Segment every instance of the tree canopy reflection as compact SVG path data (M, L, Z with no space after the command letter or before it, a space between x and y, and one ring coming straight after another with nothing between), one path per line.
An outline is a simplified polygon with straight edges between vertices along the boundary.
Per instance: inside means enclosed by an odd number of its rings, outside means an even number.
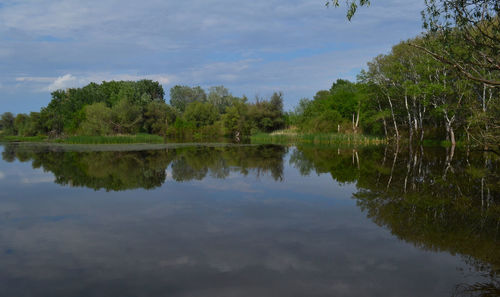
M194 180L201 180L208 176L220 179L227 178L232 171L246 176L251 172L257 175L268 174L275 180L279 181L283 179L283 157L287 151L287 147L268 145L270 146L224 147L187 147L158 150L130 151L116 151L68 152L56 147L25 147L14 144L7 144L4 149L2 156L5 161L11 162L17 159L22 162L32 162L33 168L41 168L54 174L56 183L76 187L86 187L97 190L117 191L141 188L146 189L153 189L162 185L166 181L167 171L170 165L172 178L179 182Z
M447 252L460 255L476 270L489 275L491 282L469 286L457 285L456 296L498 296L500 292L500 283L498 279L500 271L500 158L493 154L463 151L458 152L451 149L422 148L401 150L395 147L370 147L359 150L347 149L332 151L331 149L311 147L299 147L291 156L290 161L302 174L317 173L329 173L334 180L343 183L355 183L358 190L353 196L360 208L377 224L388 228L392 234L422 249Z
M441 148L406 148L390 147L338 148L311 146L300 146L290 150L289 163L303 175L328 173L335 182L356 184L357 190L353 195L357 204L375 223L388 229L397 237L422 249L461 255L473 269L489 276L490 282L471 285L457 285L456 296L494 296L499 294L500 252L500 158L494 154ZM233 146L213 147L195 146L159 150L115 152L65 152L51 147L32 147L28 149L20 145L11 144L4 146L3 159L9 161L31 162L34 168L42 168L53 173L57 184L117 191L138 188L151 189L161 186L170 173L173 180L180 182L203 179L207 177L223 179L234 173L242 175L267 175L276 181L284 181L284 161L289 149L283 146Z

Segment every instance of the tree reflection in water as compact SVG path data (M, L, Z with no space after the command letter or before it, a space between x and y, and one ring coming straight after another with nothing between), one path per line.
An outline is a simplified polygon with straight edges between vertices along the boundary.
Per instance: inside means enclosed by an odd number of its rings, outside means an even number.
M97 190L117 191L141 188L146 189L153 189L161 186L165 182L167 169L170 165L172 177L175 181L203 180L206 176L222 179L228 177L232 171L246 176L252 171L257 175L268 174L278 181L283 179L283 159L288 150L286 147L273 145L257 146L220 146L210 147L196 146L157 150L129 151L91 151L83 152L65 151L61 147L41 146L26 146L15 144L7 144L2 155L4 161L11 162L16 159L22 162L32 162L33 168L40 168L53 173L57 184L79 187L86 187Z
M500 218L500 159L496 155L481 152L457 151L451 148L422 148L401 150L395 147L371 147L360 149L339 149L332 153L332 149L309 147L299 147L292 154L290 161L302 174L308 174L313 171L317 173L329 173L334 180L343 183L355 183L358 190L353 195L359 207L378 225L388 228L393 235L422 249L438 252L442 251L461 255L474 269L487 275L491 281L487 283L478 283L470 286L457 285L455 296L500 296L499 274L500 270L500 240L499 236Z
M244 175L255 175L268 174L276 181L283 181L285 157L290 150L289 163L303 175L327 173L338 183L354 183L358 189L353 195L359 208L378 225L389 229L393 235L422 249L438 252L442 251L462 256L472 269L488 276L489 282L470 285L457 284L454 296L500 296L499 274L500 270L500 157L489 153L439 148L408 148L390 147L337 148L310 146L299 146L293 149L283 146L268 145L258 146L194 146L158 150L105 152L71 152L49 147L27 147L11 144L4 147L3 160L10 161L32 162L33 168L42 168L53 173L57 184L115 191L139 188L150 189L162 186L170 169L172 179L179 182L208 178L226 179L232 173Z

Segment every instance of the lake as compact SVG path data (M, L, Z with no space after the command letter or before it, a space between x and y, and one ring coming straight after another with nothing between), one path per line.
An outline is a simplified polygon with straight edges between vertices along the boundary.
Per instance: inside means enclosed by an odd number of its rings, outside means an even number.
M491 153L443 148L350 147L257 145L81 146L73 145L2 144L0 167L0 296L374 296L497 296L500 291L500 158Z

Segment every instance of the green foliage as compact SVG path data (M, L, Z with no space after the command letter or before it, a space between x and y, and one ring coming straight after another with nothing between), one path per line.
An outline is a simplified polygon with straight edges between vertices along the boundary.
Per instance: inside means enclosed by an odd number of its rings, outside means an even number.
M43 124L41 120L41 116L39 112L30 112L28 120L28 122L25 127L25 136L35 136L39 134L43 131Z
M140 143L164 143L164 138L160 136L156 135L144 134L138 134L134 135L114 135L102 136L104 135L96 136L86 135L72 136L60 139L59 138L56 142L68 144L117 144Z
M369 136L357 134L320 133L281 133L278 131L273 133L259 133L255 134L250 137L251 142L257 144L267 143L284 144L327 144L329 145L334 144L357 145L376 145L386 143L385 139L380 138L373 136Z
M246 103L246 99L235 101L232 106L226 108L226 113L222 116L222 120L225 130L225 134L232 137L235 137L239 135L249 135L251 132L251 123L248 117L248 106Z
M4 135L10 135L15 134L14 123L14 118L13 114L9 112L4 112L0 117L0 126Z
M347 7L347 11L346 15L349 21L350 21L355 14L359 6L369 6L371 1L367 0L347 0L346 3ZM326 2L326 6L331 6L338 7L341 5L340 4L339 0L327 0Z
M187 105L186 109L183 115L185 121L192 123L193 126L197 128L204 126L212 125L218 118L219 114L215 106L210 103L206 102L204 103L199 101L195 101Z
M189 104L195 102L202 102L200 103L206 102L207 98L205 91L199 86L195 87L177 85L170 89L170 104L181 112L184 112Z
M168 128L173 125L175 121L178 116L178 112L175 108L160 101L151 101L146 107L144 113L144 130L150 134L154 134L166 136Z
M454 68L455 71L467 79L480 83L485 83L489 85L500 87L500 5L498 0L426 0L426 8L422 12L424 28L428 30L427 36L430 40L418 47L436 59ZM438 39L441 46L436 48L433 39Z
M142 80L137 82L127 81L119 81L103 82L100 84L92 83L82 88L73 88L65 90L59 90L52 92L52 99L48 106L41 109L41 121L43 124L43 133L50 133L58 136L64 132L69 133L73 133L78 130L80 125L85 120L84 111L84 107L96 103L103 103L108 107L112 107L123 101L126 101L133 105L142 108L150 102L154 100L164 101L164 92L162 86L157 82L149 80Z
M302 99L294 112L294 122L299 129L303 132L319 132L323 133L334 132L357 132L356 120L363 112L362 108L367 96L366 92L362 84L357 84L344 80L339 79L334 83L329 91L323 90L316 93L314 100ZM353 115L355 119L351 126L349 122L353 121Z
M82 124L80 128L81 132L80 133L84 135L107 135L111 134L112 130L111 122L112 118L112 113L111 108L107 107L103 101L99 103L95 103L84 107L85 116L85 120Z
M113 132L120 134L133 134L138 133L142 125L142 107L126 99L121 99L111 109L112 113L111 122Z
M225 109L232 105L235 99L231 94L228 89L223 86L217 86L209 88L208 101L210 103L217 108L219 114L222 114L227 110Z
M253 128L259 131L268 132L284 128L283 94L280 92L275 92L269 100L264 100L257 98L256 102L248 105L248 117L250 122Z

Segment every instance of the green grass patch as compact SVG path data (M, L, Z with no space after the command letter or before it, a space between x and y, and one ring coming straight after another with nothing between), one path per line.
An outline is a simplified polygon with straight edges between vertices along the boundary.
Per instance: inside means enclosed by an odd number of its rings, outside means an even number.
M298 133L289 133L291 134L283 133L258 133L250 137L251 143L260 144L268 143L283 144L356 144L362 144L366 145L379 144L383 144L388 143L386 139L357 134L320 133L306 133L302 134Z
M47 140L47 137L45 136L5 136L1 135L0 137L0 141L9 142L43 142Z
M157 135L143 134L138 134L136 135L124 135L102 136L71 136L54 140L54 142L60 143L73 144L119 144L142 143L164 143L165 141L163 137Z

